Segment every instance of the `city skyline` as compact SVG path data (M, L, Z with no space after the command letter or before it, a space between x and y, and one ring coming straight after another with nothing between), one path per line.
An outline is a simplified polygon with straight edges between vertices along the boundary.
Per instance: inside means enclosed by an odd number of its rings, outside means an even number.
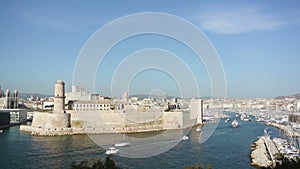
M300 80L297 75L300 71L298 64L300 60L299 40L300 28L300 13L298 9L300 5L299 1L281 2L264 2L256 1L237 3L230 1L216 3L212 2L197 2L180 4L180 1L165 2L133 1L121 5L121 1L109 2L96 2L92 1L85 3L78 1L67 2L53 1L49 2L29 1L25 2L19 1L7 1L1 2L0 11L1 29L0 50L1 60L0 69L1 85L2 89L17 89L22 93L29 92L34 93L53 94L52 86L56 80L61 79L66 82L66 90L71 91L73 71L80 51L92 34L109 22L125 15L144 12L153 12L168 13L185 19L193 24L202 31L216 48L225 71L227 86L227 98L275 97L283 95L291 95L300 92ZM110 80L115 68L122 59L133 52L147 47L167 50L181 57L190 67L193 72L197 72L196 78L200 88L201 96L209 96L210 92L209 77L206 72L204 66L198 67L201 63L196 64L194 59L190 58L193 54L177 42L164 37L149 35L141 37L133 37L127 40L125 45L131 44L131 49L121 43L114 48L115 50L108 54L99 67L95 82L96 86L95 92L110 96ZM136 94L147 94L152 89L164 88L167 95L177 95L175 80L165 74L156 70L154 71L146 71L137 75L133 80L129 93ZM154 87L151 81L147 81L147 76L163 83ZM166 86L162 84L170 84Z

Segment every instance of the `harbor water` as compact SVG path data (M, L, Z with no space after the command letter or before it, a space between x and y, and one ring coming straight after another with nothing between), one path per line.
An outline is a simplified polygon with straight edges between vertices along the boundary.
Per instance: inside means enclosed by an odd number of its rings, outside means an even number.
M255 167L251 166L250 152L251 145L258 137L264 135L264 130L267 126L265 124L257 122L253 119L249 122L239 120L239 128L230 128L231 121L226 124L225 119L221 119L211 137L203 143L199 143L200 133L194 130L195 128L191 129L188 135L190 139L182 141L176 146L168 151L152 157L146 158L128 158L115 155L112 157L119 166L130 169L141 168L147 169L158 168L174 168L181 169L185 166L201 163L205 166L211 162L214 169L254 169ZM96 145L88 136L84 135L61 136L51 137L44 137L32 136L28 133L19 131L17 126L4 130L0 135L0 168L10 169L23 168L70 168L72 161L78 161L105 158L105 150ZM281 137L282 133L277 129L273 127L268 127L272 137ZM235 117L235 113L228 113L232 121ZM139 137L144 137L152 133L141 133ZM204 130L212 124L206 124L202 130Z

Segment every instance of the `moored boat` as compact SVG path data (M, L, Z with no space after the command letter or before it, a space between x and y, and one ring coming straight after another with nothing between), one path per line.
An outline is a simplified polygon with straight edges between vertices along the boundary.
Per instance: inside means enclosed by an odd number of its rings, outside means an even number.
M190 138L188 136L184 136L183 135L182 140L188 140Z
M228 117L225 121L226 123L230 121L230 119Z
M196 130L197 132L201 132L202 129L198 127Z
M239 126L239 124L237 120L236 119L232 121L231 126L231 127L235 128Z

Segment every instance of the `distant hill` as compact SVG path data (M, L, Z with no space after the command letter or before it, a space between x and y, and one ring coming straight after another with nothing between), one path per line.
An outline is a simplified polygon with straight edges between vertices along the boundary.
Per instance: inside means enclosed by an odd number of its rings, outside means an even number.
M132 95L129 95L129 98L134 97L138 97L140 99L149 98L149 94L136 94ZM181 97L173 96L166 96L166 99L180 98ZM209 99L213 97L207 97L203 96L205 97L201 97L201 99ZM190 98L184 98L187 99L192 99ZM155 96L155 94L151 95L154 96ZM196 96L195 99L198 99ZM159 95L158 98L160 97Z
M297 93L297 94L285 96L279 96L275 98L277 99L289 98L293 98L300 99L300 93Z
M26 99L26 98L30 98L32 95L35 99L36 97L43 98L47 98L52 96L53 95L48 95L37 93L19 93L19 98Z
M133 94L135 95L130 95L129 98L134 97L136 97L140 99L149 98L149 94ZM175 98L175 96L166 96L167 99ZM154 96L156 95L151 95ZM159 97L161 96L156 96ZM177 96L176 98L178 98Z

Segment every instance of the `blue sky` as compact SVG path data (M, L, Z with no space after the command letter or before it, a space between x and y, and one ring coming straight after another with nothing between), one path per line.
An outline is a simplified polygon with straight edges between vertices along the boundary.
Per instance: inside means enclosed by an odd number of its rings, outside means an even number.
M188 2L176 1L144 1L84 1L0 1L0 19L1 23L0 32L0 84L2 88L19 89L20 92L35 92L49 94L53 94L53 84L58 79L65 80L67 87L67 91L71 89L73 71L76 60L82 47L93 33L109 22L122 16L140 12L163 12L178 16L187 20L202 30L210 40L216 49L222 62L226 76L227 86L227 97L273 97L292 94L300 92L300 80L299 76L300 70L300 2L296 1L229 1L212 2L206 1L192 1ZM98 70L95 90L104 95L110 95L110 80L114 67L123 59L113 56L113 54L128 54L134 50L149 47L160 47L182 56L195 74L200 87L201 95L210 95L210 88L209 79L204 67L187 58L192 54L183 47L178 47L177 42L169 41L162 37L157 41L164 42L157 46L156 36L141 38L137 37L130 40L126 43L133 45L128 49L120 45L116 47L116 51L109 53ZM178 91L173 79L169 77L164 73L155 71L138 74L129 89L130 93L147 93L151 90L162 87L168 95L176 95ZM166 89L171 86L175 88L173 92ZM158 77L152 85L153 77ZM152 81L147 81L147 77L151 77Z

